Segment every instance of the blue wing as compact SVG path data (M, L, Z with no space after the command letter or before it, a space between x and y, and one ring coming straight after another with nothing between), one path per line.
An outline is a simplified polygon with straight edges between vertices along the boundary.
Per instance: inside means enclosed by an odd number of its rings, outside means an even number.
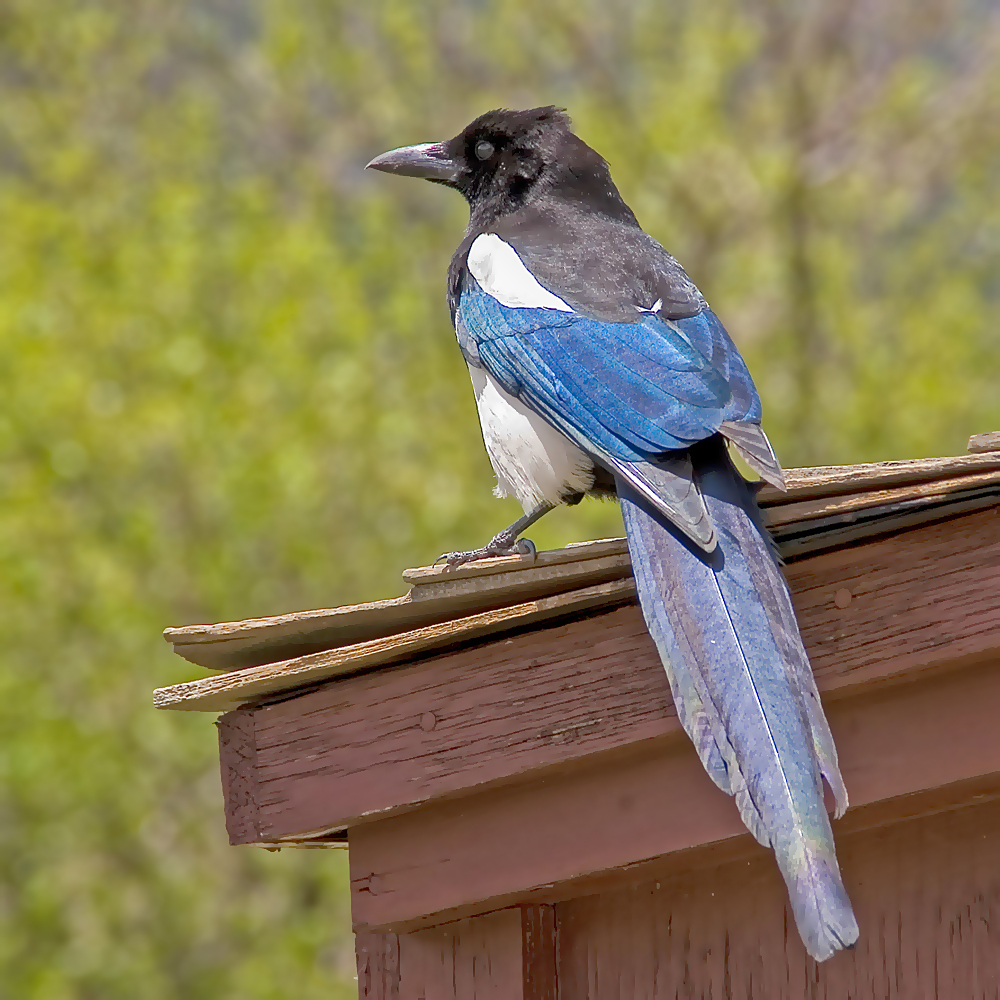
M760 423L760 400L745 363L717 317L709 310L684 319L666 319L652 313L641 313L633 323L608 322L554 309L506 307L471 282L460 295L456 320L462 337L471 342L480 361L505 390L527 403L591 452L629 463L643 464L664 452L685 448L716 433L724 421Z

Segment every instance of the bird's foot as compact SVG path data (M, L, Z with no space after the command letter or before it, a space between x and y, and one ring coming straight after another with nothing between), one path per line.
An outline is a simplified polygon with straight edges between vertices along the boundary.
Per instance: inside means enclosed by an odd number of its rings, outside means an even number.
M439 562L443 562L450 566L458 566L481 559L512 555L519 555L533 563L537 553L536 547L530 539L517 537L506 530L499 533L486 545L478 549L466 551L456 551L442 554L435 561L435 565Z

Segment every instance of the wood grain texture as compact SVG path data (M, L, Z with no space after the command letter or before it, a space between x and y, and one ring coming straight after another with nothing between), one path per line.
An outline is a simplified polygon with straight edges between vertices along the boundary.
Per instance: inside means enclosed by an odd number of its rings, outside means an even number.
M183 658L213 669L230 670L271 663L400 633L468 615L630 576L630 566L625 539L606 539L569 545L562 549L538 553L533 562L517 556L491 559L460 567L435 566L403 571L404 579L413 586L409 594L393 599L332 609L312 610L259 619L165 629L164 637Z
M570 543L563 548L538 552L534 559L526 559L519 555L494 557L454 566L439 563L432 565L405 569L402 574L403 580L414 588L412 592L416 600L429 600L457 593L476 591L506 589L522 579L527 584L548 578L557 567L560 574L570 574L571 578L579 571L578 564L595 559L614 559L628 555L627 544L623 538L607 538Z
M856 948L819 965L806 956L787 906L785 888L769 857L763 855L707 870L558 904L560 997L564 1000L661 1000L694 997L730 997L790 1000L813 997L841 1000L868 997L890 1000L994 1000L1000 993L1000 803L994 802L839 838L838 850L845 881L856 911L862 935Z
M399 1000L399 940L396 934L372 934L360 933L355 936L355 951L358 975L358 988L359 1000Z
M337 683L254 711L260 796L256 803L262 839L272 840L349 826L442 797L529 777L533 771L680 734L661 664L636 606L631 605L400 666L339 679ZM1000 515L991 511L795 564L787 569L799 619L821 691L828 700L877 682L901 679L972 657L1000 654Z
M319 683L346 674L394 663L432 649L471 641L497 632L529 626L556 617L587 609L612 605L635 596L635 582L630 578L587 587L436 624L405 632L274 663L267 663L154 690L154 705L159 708L200 711L227 711L265 696Z
M519 908L510 908L471 919L457 921L399 937L399 1000L523 1000L522 959L522 922Z
M555 907L542 904L502 910L403 935L359 933L355 936L359 997L363 1000L473 1000L477 998L504 1000L557 1000Z
M731 800L711 784L690 745L679 740L647 743L641 754L550 774L519 785L428 806L415 812L355 827L349 831L353 919L357 928L402 930L422 922L532 900L531 892L544 889L542 900L577 895L590 879L646 860L740 837L749 851L758 849L743 827ZM940 801L950 802L948 789L957 783L1000 774L1000 740L996 735L996 719L1000 717L1000 672L994 664L950 672L895 688L838 700L827 709L853 807L899 799L899 814L904 814L911 795L940 788ZM851 819L851 812L834 826L835 833ZM933 799L923 798L923 809L931 809ZM894 813L887 805L882 820Z
M773 529L772 534L782 559L786 564L823 553L870 542L883 537L911 530L932 523L960 517L1000 506L1000 483L982 488L957 492L946 497L934 496L918 498L867 510L845 512L813 520L793 522Z
M229 714L219 721L218 733L221 779L224 799L227 831L231 844L254 843L260 841L258 774L254 720L251 711L239 710Z
M785 470L787 491L781 491L769 486L763 486L758 496L761 506L772 506L811 498L830 497L845 493L855 493L865 489L873 489L934 480L944 480L956 476L1000 468L1000 456L987 454L971 454L961 456L911 460L902 460L844 466L819 467Z
M565 622L396 669L358 675L303 696L256 710L261 813L265 839L363 822L377 814L517 778L530 771L678 731L666 679L636 608L630 606L581 622Z
M769 527L796 524L841 513L859 511L870 508L925 498L945 498L954 493L980 489L1000 483L1000 470L996 469L978 473L923 483L909 484L826 498L788 502L768 508L767 520Z
M900 677L949 661L994 654L1000 649L1000 508L992 508L968 516L931 525L859 547L826 554L786 567L795 608L818 683L829 695L876 680ZM851 597L846 607L839 607L835 597L843 590Z
M552 904L527 904L520 907L522 927L522 960L524 1000L558 1000L557 955L557 939L555 909Z
M1000 452L1000 431L994 431L970 436L968 443L968 452L975 454Z

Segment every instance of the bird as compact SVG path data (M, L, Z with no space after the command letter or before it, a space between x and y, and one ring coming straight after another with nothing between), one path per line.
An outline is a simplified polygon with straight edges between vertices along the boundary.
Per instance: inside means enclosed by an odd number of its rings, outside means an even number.
M784 490L784 475L763 428L761 400L743 358L718 317L677 260L643 229L615 186L607 161L575 134L565 109L548 106L524 110L496 109L478 117L452 139L395 148L370 160L370 169L425 179L458 190L469 204L469 224L447 270L447 299L458 343L469 369L487 453L497 477L496 495L516 497L525 514L481 548L442 556L450 564L535 549L521 534L549 510L590 496L618 497L641 611L665 669L678 716L712 782L733 798L748 831L773 852L786 885L796 925L807 952L819 962L856 943L860 932L837 860L823 784L829 785L838 819L848 807L847 790L776 549L755 498L763 481ZM746 481L731 459L732 448L762 480Z

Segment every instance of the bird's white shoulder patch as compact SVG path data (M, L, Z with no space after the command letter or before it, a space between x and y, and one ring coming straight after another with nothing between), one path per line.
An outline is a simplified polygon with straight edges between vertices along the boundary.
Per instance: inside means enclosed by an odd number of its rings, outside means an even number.
M495 234L480 234L473 243L468 254L468 268L482 289L503 305L513 308L547 308L572 312L572 307L539 284L520 259L513 247Z

